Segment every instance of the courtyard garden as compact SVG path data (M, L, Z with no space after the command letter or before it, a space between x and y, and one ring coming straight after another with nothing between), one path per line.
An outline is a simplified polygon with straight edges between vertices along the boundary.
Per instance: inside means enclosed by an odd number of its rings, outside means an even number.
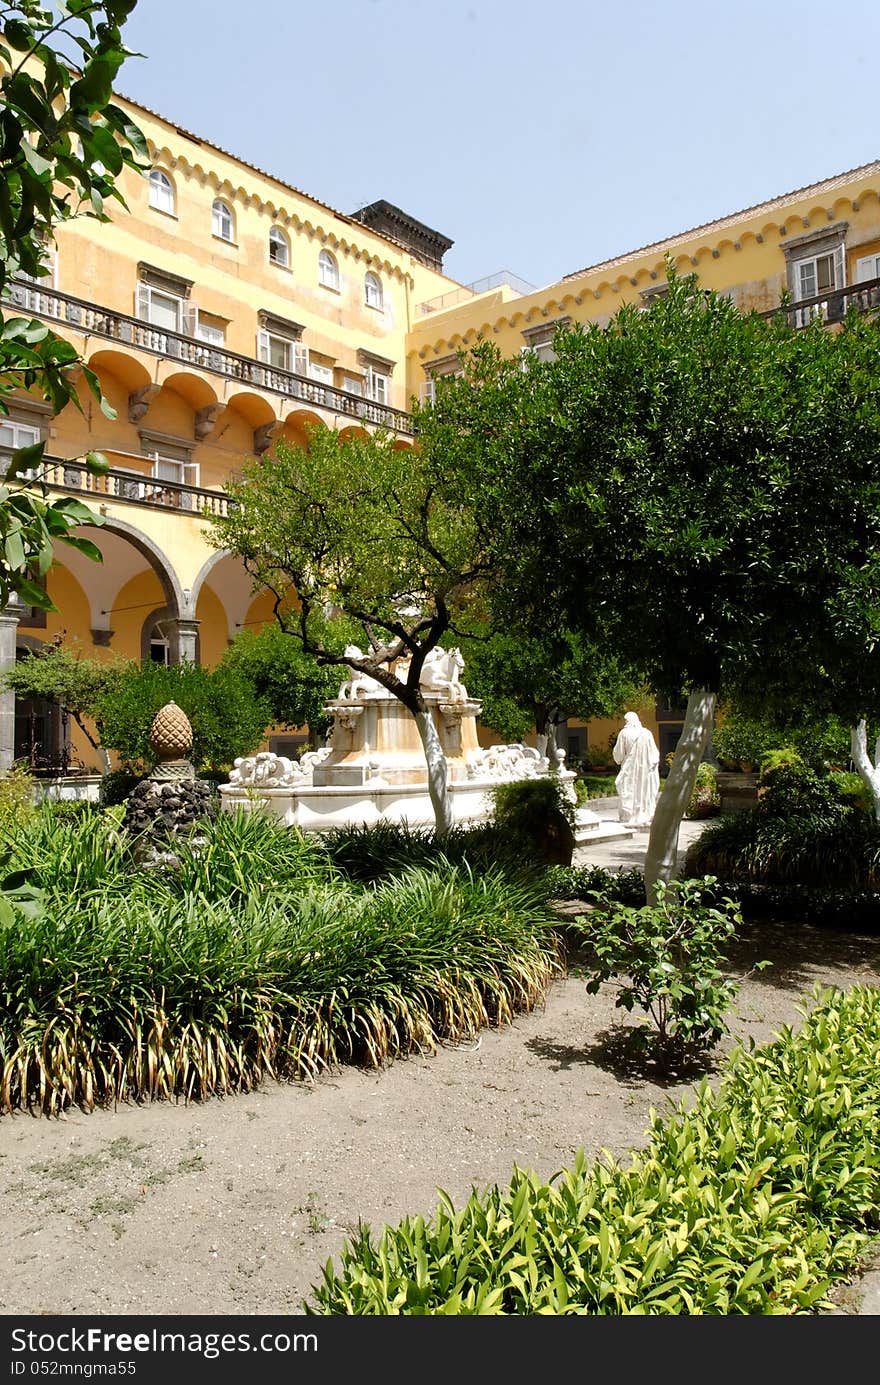
M754 906L750 890L695 877L647 907L640 872L540 865L514 820L448 836L388 827L307 838L261 818L222 815L176 846L173 868L143 869L121 824L122 808L46 805L5 815L2 833L6 876L0 937L2 1150L14 1175L1 1193L15 1278L3 1310L147 1312L157 1282L169 1274L177 1312L455 1313L800 1313L826 1310L854 1274L876 1235L878 1212L878 947L875 921L810 923ZM707 826L690 852L730 823Z

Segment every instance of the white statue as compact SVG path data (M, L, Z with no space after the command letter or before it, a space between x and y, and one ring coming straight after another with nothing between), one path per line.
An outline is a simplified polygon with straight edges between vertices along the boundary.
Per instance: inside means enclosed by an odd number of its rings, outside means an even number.
M382 686L378 681L360 670L352 669L351 677L341 685L338 695L339 700L351 699L360 696L383 691ZM359 647L354 645L347 645L343 653L347 659L362 660L367 657Z
M641 724L636 712L626 712L624 719L624 726L618 735L612 752L615 763L621 767L615 781L620 800L619 821L635 827L648 827L652 821L659 791L659 751L652 732Z
M440 691L450 701L466 701L468 697L467 689L460 681L460 674L464 667L464 660L458 647L448 650L436 646L426 656L420 675L420 686L423 691Z

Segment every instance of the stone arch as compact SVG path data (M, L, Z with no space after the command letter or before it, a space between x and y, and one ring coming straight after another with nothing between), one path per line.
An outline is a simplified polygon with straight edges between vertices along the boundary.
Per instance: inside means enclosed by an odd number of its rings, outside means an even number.
M190 609L187 594L182 587L178 577L166 555L159 545L146 534L124 520L111 515L99 529L89 527L86 536L91 538L100 547L101 534L114 534L125 540L140 553L155 573L164 592L168 606L174 613L174 619L187 618Z

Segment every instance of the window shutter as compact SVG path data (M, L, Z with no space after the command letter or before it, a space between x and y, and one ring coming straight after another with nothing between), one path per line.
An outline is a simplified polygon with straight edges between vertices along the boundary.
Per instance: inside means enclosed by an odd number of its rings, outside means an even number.
M150 321L151 290L149 285L139 281L136 287L135 296L135 316L142 321Z
M292 371L297 374L304 375L308 375L309 371L309 351L307 346L296 341L292 346L291 354L292 358Z
M842 243L834 250L834 284L835 288L840 288L844 287L846 282L845 263L845 249Z
M855 282L860 283L880 277L880 255L875 254L860 258L855 263Z
M186 302L182 306L180 331L185 335L192 337L197 336L198 312L197 307L193 304Z
M269 348L269 334L264 328L257 331L257 353L258 359L262 362L268 363L270 359Z

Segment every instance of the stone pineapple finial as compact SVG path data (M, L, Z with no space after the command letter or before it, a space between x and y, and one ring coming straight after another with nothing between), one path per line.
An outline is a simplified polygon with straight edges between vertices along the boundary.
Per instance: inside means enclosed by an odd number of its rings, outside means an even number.
M180 760L185 758L191 752L193 740L192 729L189 719L183 711L173 700L160 709L154 718L150 730L150 743L157 763Z

